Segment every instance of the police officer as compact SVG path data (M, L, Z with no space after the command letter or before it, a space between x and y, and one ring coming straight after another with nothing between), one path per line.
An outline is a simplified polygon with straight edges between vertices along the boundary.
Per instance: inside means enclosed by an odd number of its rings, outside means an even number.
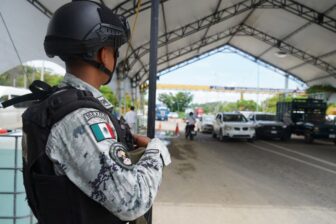
M133 139L135 147L146 147L144 153L138 161L133 161L129 154L129 148L125 142L125 132L109 111L112 106L102 95L98 90L101 85L109 83L116 65L119 47L127 42L130 34L127 22L123 17L113 14L111 10L103 5L89 1L74 1L63 6L56 11L50 21L44 44L47 55L51 57L58 56L65 61L67 72L57 91L53 89L47 97L27 110L23 116L24 182L27 194L28 202L40 224L60 223L87 224L103 224L126 223L144 215L151 207L157 193L162 177L162 168L170 163L170 155L165 145L158 139L150 139L144 136L134 135Z

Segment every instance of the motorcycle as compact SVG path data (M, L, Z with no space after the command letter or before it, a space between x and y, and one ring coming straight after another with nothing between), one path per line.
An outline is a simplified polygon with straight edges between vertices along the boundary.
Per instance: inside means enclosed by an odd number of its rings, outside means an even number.
M187 122L185 130L185 137L186 139L190 138L188 139L193 140L194 138L195 135L196 137L195 125L193 124L189 124L189 122Z

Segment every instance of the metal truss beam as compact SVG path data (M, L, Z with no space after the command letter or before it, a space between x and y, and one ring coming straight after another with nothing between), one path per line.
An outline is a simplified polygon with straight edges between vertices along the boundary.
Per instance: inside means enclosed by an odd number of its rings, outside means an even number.
M236 32L236 31L239 26L236 26L229 29L219 33L209 36L206 38L199 41L197 41L185 47L169 53L170 56L170 60L173 60L185 55L189 54L191 52L197 51L201 48L208 45L212 44L231 36L232 34ZM140 82L147 73L144 69L140 69L133 78L138 83ZM168 62L165 55L162 56L157 59L157 66L161 65ZM144 67L148 68L150 66L148 65Z
M221 22L254 8L265 0L246 0L229 7L219 10L217 13L209 15L186 25L159 36L158 41L158 48L162 47L168 44L195 33L208 27ZM125 63L127 64L132 68L137 61L137 58L140 58L149 53L149 41L137 48L122 62L117 65L120 66L124 66L121 64ZM217 18L214 21L213 18Z
M336 30L336 22L334 19L296 2L288 0L246 0L226 8L219 10L215 13L202 18L202 19L195 21L184 26L161 35L158 40L158 48L162 47L168 44L195 33L208 28L213 25L221 22L225 20L252 9L259 8L280 8L302 17L310 21L329 29L330 30L335 24L335 32ZM127 58L117 66L122 66L123 63L127 63L131 69L137 62L137 60L145 55L149 53L149 42L147 42L140 46L131 53L128 58Z
M250 36L257 39L262 41L272 46L278 46L280 49L285 51L289 54L302 60L306 63L311 64L330 74L336 73L336 68L324 61L317 57L310 55L305 52L298 49L284 42L279 42L279 40L269 35L251 27L246 25L238 25L226 31L208 37L192 44L191 45L170 53L171 57L170 56L171 60L184 55L193 51L195 46L201 47L206 46L214 42L229 36L233 34L241 35ZM136 73L135 78L136 82L142 81L143 78L146 74L146 70L142 69ZM160 57L158 60L159 65L165 63L164 57ZM293 76L287 69L285 72L290 74ZM258 58L259 62L263 59ZM285 69L278 68L283 71ZM270 63L266 61L264 62L270 64ZM274 64L272 67L276 67ZM144 66L145 68L149 66Z
M288 74L288 78L296 82L305 83L306 83L304 80L288 71L288 70L278 67L278 66L267 61L257 57L242 49L238 47L231 44L227 44L237 50L237 51L233 52L236 53L250 60L251 61L253 61L264 67L269 69L270 70L278 73L282 75L287 76Z
M167 30L167 25L166 16L165 9L163 1L161 4L162 14L164 26L165 33L167 33L168 29ZM169 56L168 52L169 54L168 44L166 44L166 54L168 65L169 63ZM166 34L166 41L168 41L168 38Z
M332 77L335 77L336 76L336 72L335 74L331 74L320 77L314 78L315 79L311 79L307 81L305 82L308 83L309 83L320 80Z
M299 64L291 67L287 69L290 71L303 66L312 61L306 61L304 62ZM316 58L318 58L322 60L322 58L324 58L330 56L334 54L336 54L336 50L332 50L334 51L331 51L325 54L321 55Z
M255 10L257 8L254 8L250 10L250 11L241 22L240 25L241 26L245 24L247 20L248 20ZM229 44L236 35L239 30L238 28L237 31L237 32L232 35L229 40L228 42ZM263 2L258 3L260 4Z
M128 64L123 64L123 67L118 66L116 69L117 73L117 78L120 80L122 80L128 77L128 75L127 75L130 70L130 68ZM142 58L138 58L138 60L141 66L141 69L145 71L146 72L148 72L149 66L146 67L145 65L141 59ZM130 48L133 52L134 50L134 49L131 43L129 43Z
M289 75L290 79L294 81L304 83L304 81L298 77L283 69L278 67L275 65L254 56L234 46L230 45L223 46L218 48L211 49L201 54L197 53L197 55L187 60L177 64L169 68L161 69L159 72L159 77L163 75L198 61L217 53L221 52L226 53L235 53L270 70L285 76ZM193 51L197 51L198 47L200 43L195 42L193 47L189 46L185 48L176 51L171 54L174 55L174 59L178 58L184 55ZM148 74L141 69L132 79L135 87L140 85L146 80L145 77ZM214 39L210 42L214 42L225 38L224 32L217 34L220 36L216 37L213 35L208 38ZM166 57L162 56L162 57L158 59L158 65L165 63L164 58ZM234 33L236 29L240 27L240 25L232 28L230 33ZM228 32L226 36L231 36ZM204 43L203 41L203 45L207 45ZM218 37L222 36L222 38Z
M36 0L26 0L30 3L41 12L49 18L51 18L53 14L50 10L45 7L40 1Z
M128 18L132 16L136 13L137 3L137 1L136 0L130 1L131 0L126 0L124 1L112 9L115 14L122 15ZM139 12L145 11L150 9L151 7L151 0L146 0L148 1L143 1L139 10ZM169 1L167 0L158 0L162 3Z
M321 13L309 7L292 0L268 0L266 1L270 4L264 4L259 7L262 8L280 8L307 20L318 25L327 29L335 33L336 33L336 20L333 18L323 13Z
M299 83L305 83L303 80L296 76L292 74L288 73L282 69L270 63L256 57L236 47L229 44L225 44L224 46L217 48L211 49L206 52L199 55L197 55L187 60L177 64L174 66L167 69L164 69L159 72L159 76L161 76L181 68L194 63L203 59L211 56L218 53L234 53L249 60L258 64L272 71L284 76L287 76L292 80ZM140 85L145 81L143 77L139 77L138 81L134 80L137 82L134 88Z
M216 19L216 17L215 16L218 11L220 6L222 2L222 0L218 0L217 6L216 7L214 11L214 15L211 23L213 23ZM211 26L209 26L205 29L207 30L205 31L203 36L201 40L204 40L207 36ZM200 50L200 47L197 51L198 54Z
M314 23L310 21L309 22L303 25L298 28L281 39L281 41L285 41L296 34L300 32L312 24ZM330 8L323 12L323 14L327 14L334 10L336 8L336 4L334 5ZM261 57L271 50L273 47L273 46L269 48L262 52L258 57Z
M285 42L281 42L281 40L275 38L263 32L249 26L245 25L243 27L242 25L242 30L238 31L246 35L251 36L272 46L276 46L280 49L297 58L315 66L324 71L330 74L331 74L336 72L336 67L333 66L317 57L311 55Z

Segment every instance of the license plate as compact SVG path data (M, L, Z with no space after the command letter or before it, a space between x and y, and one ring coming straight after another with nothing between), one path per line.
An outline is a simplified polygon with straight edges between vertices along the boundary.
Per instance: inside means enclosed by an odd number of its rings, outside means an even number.
M334 138L332 139L336 138L336 135L335 134L331 134L330 133L329 138Z
M271 131L271 134L277 134L277 131Z

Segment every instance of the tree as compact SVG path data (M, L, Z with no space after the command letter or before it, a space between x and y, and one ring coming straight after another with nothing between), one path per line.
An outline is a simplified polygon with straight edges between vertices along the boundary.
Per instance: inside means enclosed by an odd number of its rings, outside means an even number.
M336 88L331 85L315 85L313 86L312 86L307 89L306 88L306 93L310 94L317 93L325 92L326 93L334 93L336 92Z
M237 104L237 110L242 111L256 111L257 105L257 103L255 101L251 100L238 100L236 104Z
M22 66L20 65L2 74L0 74L0 85L9 86L24 87L24 74L28 75L27 76L27 86L28 86L35 80L40 80L41 76L41 70L35 68L31 66ZM52 86L57 85L62 81L63 77L63 76L52 73L53 72L47 69L46 69L44 73L44 81L50 85Z
M179 92L175 95L174 100L174 102L176 106L174 111L185 111L185 109L189 106L193 99L193 95L191 93L185 92Z
M179 92L174 95L172 93L166 94L168 93L164 93L160 94L158 99L163 103L172 111L177 111L181 112L183 111L189 106L193 99L193 95L191 93L185 92Z
M166 105L171 111L175 111L173 110L174 104L174 95L173 97L172 93L166 94L168 93L166 93L159 94L159 98L158 96L159 101L160 101Z
M118 104L118 100L116 96L113 92L111 88L108 86L101 86L99 90L100 90L100 91L107 100L115 107L116 107L120 104Z

